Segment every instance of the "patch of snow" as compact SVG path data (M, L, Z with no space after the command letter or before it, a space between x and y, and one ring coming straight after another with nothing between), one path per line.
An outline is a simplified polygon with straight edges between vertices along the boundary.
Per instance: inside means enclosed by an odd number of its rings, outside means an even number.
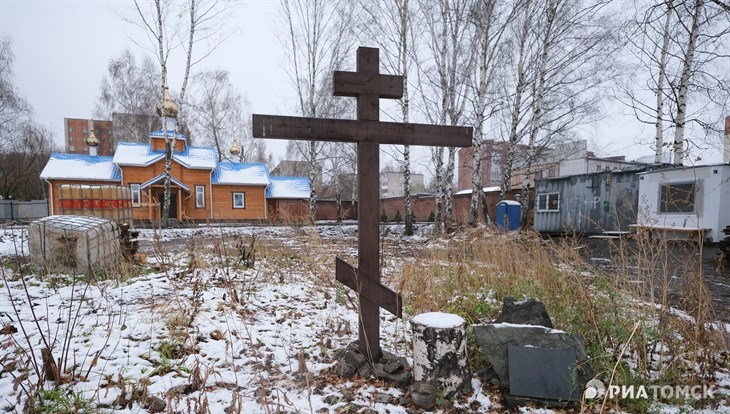
M466 321L460 316L453 314L438 312L429 312L420 314L411 319L411 323L421 325L428 326L437 329L444 329L455 328L466 324Z
M41 179L93 180L96 181L120 181L121 176L118 167L112 162L112 157L104 156L95 156L79 154L53 153L40 175Z
M0 257L17 256L27 256L29 252L27 226L4 226L0 228Z
M270 180L266 164L250 163L220 162L213 172L212 184L239 184L262 185L270 185Z
M509 323L503 322L505 323L491 324L495 329L504 328L539 328L543 329L547 333L552 333L556 334L565 333L565 332L561 330L548 328L540 325L535 325L519 324Z
M267 189L266 198L289 199L310 199L310 190L309 179L306 177L296 177L270 176L271 184Z

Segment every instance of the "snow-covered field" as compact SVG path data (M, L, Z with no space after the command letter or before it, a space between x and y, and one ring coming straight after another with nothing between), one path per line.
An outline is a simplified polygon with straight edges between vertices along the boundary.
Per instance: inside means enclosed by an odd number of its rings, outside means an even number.
M307 240L307 233L315 233L328 241L355 240L356 226L334 227L326 226L318 228L252 227L166 230L162 232L143 230L139 240L148 260L139 275L89 283L69 275L52 275L47 279L33 275L20 279L14 266L5 266L0 303L1 324L18 330L11 335L1 335L3 372L0 376L0 410L21 412L27 392L43 368L41 349L50 346L56 359L67 361L61 369L63 380L76 399L88 401L102 411L137 412L155 411L147 396L157 397L175 412L190 412L206 406L212 412L331 412L367 408L380 412L403 412L403 390L392 388L381 382L345 381L327 372L338 352L358 337L354 296L330 281L319 280L317 274L292 258L290 263L276 262L287 259L286 254L258 258L251 270L235 262L237 252L231 251L228 266L210 248L219 241L250 240L254 234L258 242L317 254L311 246L286 247ZM382 312L382 348L403 356L408 354L409 330L406 323ZM4 229L0 243L0 255L7 257L28 254L24 228ZM471 406L489 410L489 396L478 392L470 397ZM355 250L344 245L345 255ZM195 252L190 251L191 241L195 241Z
M407 413L414 407L407 404L407 390L393 388L379 380L343 380L328 371L340 351L357 338L356 296L334 281L334 253L350 259L356 254L356 229L355 225L300 228L282 227L219 227L141 231L140 242L146 263L88 284L86 277L69 275L19 276L19 269L29 252L24 227L0 228L0 260L5 260L0 298L0 363L0 410L20 413L44 369L42 349L51 348L65 388L61 396L48 396L59 403L90 404L94 411L140 413L161 411L226 413L329 412ZM502 412L499 393L474 379L471 393L447 408L449 412ZM385 350L410 358L410 328L407 323L381 311L381 344ZM390 250L385 259L397 263L400 250L414 244L432 243L423 235L401 242L402 228L392 226L388 232ZM243 252L255 237L257 249L254 267L245 266ZM678 407L662 407L667 412L679 411ZM722 386L730 388L727 378Z

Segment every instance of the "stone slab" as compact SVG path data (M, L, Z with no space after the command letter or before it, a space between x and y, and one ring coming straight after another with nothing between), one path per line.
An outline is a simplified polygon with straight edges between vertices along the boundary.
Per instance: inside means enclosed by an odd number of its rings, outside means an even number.
M473 325L473 330L476 341L488 357L499 377L502 387L509 388L510 384L508 357L508 346L526 346L542 348L565 349L571 349L575 351L576 358L578 383L582 388L587 381L594 377L594 373L588 362L589 358L586 351L584 338L580 335L534 325L518 325L505 323L497 324Z
M580 390L576 380L576 355L573 349L559 349L513 346L509 345L508 351L510 386L510 393L516 396L540 398L562 401L580 401Z

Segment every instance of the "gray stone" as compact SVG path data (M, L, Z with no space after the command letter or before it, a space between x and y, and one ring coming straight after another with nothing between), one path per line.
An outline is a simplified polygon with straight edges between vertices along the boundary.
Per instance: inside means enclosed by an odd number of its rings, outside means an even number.
M149 412L154 413L162 412L165 410L166 406L166 402L160 398L155 396L151 396L147 398L148 410Z
M533 347L559 349L571 349L575 352L577 368L577 382L582 388L588 380L594 377L593 371L589 365L586 351L584 338L578 334L567 333L540 326L500 324L488 324L486 325L474 325L473 330L476 341L488 357L504 388L509 388L508 346Z
M342 378L350 378L355 375L359 367L356 367L352 365L347 363L344 359L340 359L334 366L334 371L336 375Z
M333 394L326 396L323 400L326 404L331 405L335 405L339 403L343 398L342 396L339 396L335 394Z
M347 350L343 356L343 360L348 364L357 367L361 366L367 362L366 357L357 351Z
M366 379L374 375L375 373L373 366L369 363L364 363L366 364L361 365L359 369L358 370L358 376L364 379Z
M428 410L435 406L436 402L436 394L438 389L433 383L421 381L416 381L411 388L411 399L414 404L419 407Z
M394 386L399 388L406 387L410 383L411 377L411 373L404 369L403 365L396 369L392 372L389 372L384 368L389 367L393 368L390 363L377 363L375 366L376 374L378 377L384 380Z
M525 300L527 301L516 302L514 298L509 296L504 298L502 310L500 316L495 320L494 324L503 323L508 323L528 325L535 325L544 326L548 328L553 328L553 324L545 306L543 303L533 299Z
M407 367L407 362L405 358L397 356L387 351L383 351L381 359L378 363L372 364L368 362L366 357L359 352L356 342L347 346L347 348L340 352L338 359L333 369L334 373L343 378L351 378L356 374L362 378L366 379L372 377L376 377L384 380L396 387L406 387L410 382L411 378L411 374Z
M354 400L355 398L355 394L352 390L346 389L345 389L341 391L342 397L342 399L348 402L350 402Z
M393 401L393 397L389 394L385 393L379 393L375 398L375 403L389 404Z
M576 360L575 351L571 349L556 349L528 347L508 346L510 389L510 393L517 396L540 398L562 401L580 401L580 389L576 381Z

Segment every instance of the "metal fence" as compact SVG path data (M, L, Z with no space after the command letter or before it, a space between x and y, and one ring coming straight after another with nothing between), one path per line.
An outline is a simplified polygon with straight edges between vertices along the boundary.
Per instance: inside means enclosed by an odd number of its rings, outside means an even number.
M18 201L12 200L0 200L0 221L31 221L35 219L48 216L48 204L47 200Z

